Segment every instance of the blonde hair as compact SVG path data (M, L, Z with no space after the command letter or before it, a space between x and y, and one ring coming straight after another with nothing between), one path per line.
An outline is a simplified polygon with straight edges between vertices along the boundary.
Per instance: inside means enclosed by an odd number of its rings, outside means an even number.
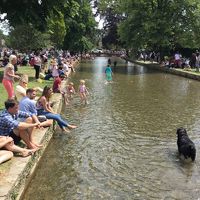
M28 77L29 79L28 75L24 74L23 74L19 80L21 82L29 83L27 82L29 82Z
M9 59L9 63L11 63L14 59L18 59L17 58L15 55L10 55Z
M73 82L68 82L70 83L68 84L73 86L74 85Z
M81 85L82 84L85 84L85 80L80 80Z

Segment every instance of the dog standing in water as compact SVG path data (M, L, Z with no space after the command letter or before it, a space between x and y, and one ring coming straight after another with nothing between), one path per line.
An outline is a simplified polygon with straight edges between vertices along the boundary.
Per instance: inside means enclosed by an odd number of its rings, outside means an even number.
M183 127L177 129L177 144L179 153L182 159L183 157L185 161L186 160L191 159L193 161L195 160L196 156L196 149L194 144L189 138L187 134L187 133L186 129L182 128Z

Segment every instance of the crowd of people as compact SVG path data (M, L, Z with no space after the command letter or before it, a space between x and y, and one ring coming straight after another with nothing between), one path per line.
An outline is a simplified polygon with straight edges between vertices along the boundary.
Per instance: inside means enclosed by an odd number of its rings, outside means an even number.
M74 129L78 126L69 123L67 120L62 118L60 114L55 112L51 101L50 100L53 93L61 93L66 104L70 102L76 92L71 81L64 89L61 86L62 81L67 79L70 70L74 72L74 63L78 61L78 55L71 56L69 52L59 52L57 58L55 55L55 51L53 55L49 55L49 51L44 54L44 51L38 51L31 55L26 64L33 65L35 72L35 79L37 80L41 78L53 78L53 83L52 87L46 86L43 88L28 88L29 79L28 75L17 75L17 69L15 66L18 62L18 56L14 54L10 53L7 64L3 59L4 65L5 63L2 84L7 92L8 98L5 102L5 109L0 112L0 164L13 157L13 153L16 153L24 157L31 155L43 146L34 141L33 135L38 133L34 129L39 129L43 127L48 127L52 125L53 121L56 121L62 132L68 132L72 129ZM81 103L87 104L87 96L89 93L85 85L85 80L80 80L79 93ZM20 147L19 144L22 139L26 147ZM17 87L13 86L14 79L18 81ZM45 59L41 59L43 56L47 58L47 62ZM36 100L38 91L40 94ZM44 76L40 75L44 73Z
M175 52L174 56L169 57L169 59L167 56L161 64L163 66L170 68L181 68L187 70L196 69L197 72L199 72L200 64L200 54L198 50L194 53L193 52L190 58L186 58L181 55L178 51L176 52Z
M182 56L180 52L178 51L174 52L171 56L163 56L165 57L161 59L160 54L158 51L157 53L153 51L149 52L143 51L139 53L138 54L138 60L141 60L145 62L147 61L160 63L161 67L174 68L181 68L186 70L190 70L195 68L197 72L199 72L200 64L200 54L198 50L196 50L196 51L192 53L190 57L187 58Z
M66 105L72 101L75 94L79 94L81 104L87 105L89 92L86 86L85 80L81 80L76 92L73 82L70 82L62 88L62 81L68 78L69 71L75 72L74 63L80 59L78 55L71 56L69 51L56 52L52 50L49 51L45 50L28 53L22 55L15 51L9 49L0 50L1 56L0 63L4 70L2 84L7 92L8 98L5 103L5 109L0 114L0 163L1 163L13 157L13 153L17 153L24 157L31 155L43 146L34 141L33 135L38 133L33 130L43 127L48 127L52 125L53 120L57 122L58 125L63 132L68 132L72 129L74 129L78 126L69 123L67 120L62 118L60 114L55 112L51 101L50 100L53 93L58 93L62 94L63 99ZM28 65L33 67L35 71L35 80L43 79L46 80L53 79L53 83L52 87L46 86L43 88L28 88L29 79L28 75L24 74L20 76L17 73L19 66ZM108 64L105 71L106 79L110 83L112 80L111 60L108 60ZM26 146L23 148L18 145L22 139ZM19 82L14 89L14 81ZM36 101L38 91L40 95ZM117 63L115 60L114 67L116 67Z

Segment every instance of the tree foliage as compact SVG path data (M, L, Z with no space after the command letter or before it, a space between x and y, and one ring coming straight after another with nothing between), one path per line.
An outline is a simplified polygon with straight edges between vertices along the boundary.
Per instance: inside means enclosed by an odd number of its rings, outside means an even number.
M172 49L177 47L198 48L200 45L200 37L199 33L200 27L200 7L199 0L140 0L142 1L134 0L128 0L124 1L120 0L95 0L94 5L98 7L97 12L105 20L104 25L104 37L103 39L104 43L112 43L122 45L126 48L133 49L142 49L144 48L157 50Z
M34 34L44 33L48 33L50 35L50 39L52 43L55 47L60 48L65 47L69 49L80 50L91 49L95 32L96 23L90 5L90 1L84 0L56 0L58 1L50 0L18 0L16 1L0 0L0 13L7 13L6 19L8 19L10 24L13 29L12 33L11 44L16 46L20 46L20 44L15 44L13 34L15 34L15 29L19 30L20 28L20 33L25 35L21 35L24 39L27 38L26 31L22 31L23 27L27 26L28 23L31 27L36 29Z
M48 32L50 35L50 39L52 43L55 47L61 48L63 46L64 38L66 34L67 30L66 29L64 16L62 12L60 11L55 12L57 13L53 12L51 13L49 17L47 17L48 31Z
M95 36L96 30L95 32L96 23L89 2L85 0L81 0L83 1L77 1L78 5L76 8L78 8L77 13L77 14L72 17L66 17L65 19L65 23L68 28L68 30L65 37L64 46L65 49L70 49L74 51L78 51L82 52L91 49L95 40Z
M129 48L133 47L137 49L138 48L146 48L161 49L166 47L173 48L177 46L188 47L193 48L199 46L200 39L198 34L199 30L200 11L199 6L197 0L179 0L175 1L171 0L145 0L141 1L133 0L128 0L124 3L121 3L121 8L126 17L124 21L120 23L119 30L120 37L126 44Z
M107 48L116 48L120 46L121 44L117 29L118 29L118 24L123 20L123 16L120 10L119 9L119 3L118 1L102 0L100 1L96 0L94 3L94 4L97 8L97 10L96 15L100 15L100 17L104 20L103 29L103 33L102 42L104 47Z
M15 49L18 49L23 51L25 50L29 50L42 48L47 47L50 45L49 40L49 35L41 32L35 29L32 25L28 24L21 25L17 26L11 31L8 43L9 46Z

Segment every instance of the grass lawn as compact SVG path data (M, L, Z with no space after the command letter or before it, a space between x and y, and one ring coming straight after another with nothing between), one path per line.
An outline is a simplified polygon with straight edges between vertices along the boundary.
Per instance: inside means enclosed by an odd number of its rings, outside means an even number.
M53 79L48 80L50 81L44 80L42 80L42 83L36 81L34 77L35 75L35 71L33 67L29 66L20 66L22 67L18 67L18 71L17 74L22 75L22 74L26 74L30 77L29 78L28 88L39 87L44 88L45 85L49 85L52 86L53 84ZM6 99L7 101L7 93L2 83L3 72L4 68L0 68L0 82L1 80L0 89L0 110L4 109L4 103ZM14 85L14 89L18 82L18 81L16 81Z
M195 68L187 70L182 69L178 68L173 68L178 71L182 71L188 73L188 74L192 74L200 76L200 72L197 72Z

